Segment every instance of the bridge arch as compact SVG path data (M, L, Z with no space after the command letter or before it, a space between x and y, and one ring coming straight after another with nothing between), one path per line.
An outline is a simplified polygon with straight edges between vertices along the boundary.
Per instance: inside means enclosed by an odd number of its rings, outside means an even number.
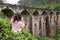
M6 6L5 6L0 10L8 9L12 10L15 14L16 13L14 8Z
M49 14L51 16L55 14L51 11Z
M60 12L58 11L56 12L57 20L58 22L58 16L59 18Z
M30 32L30 14L29 13L26 9L22 11L21 14L23 16L25 24L25 27L26 31Z
M58 10L56 13L56 24L59 29L58 24L60 25L60 12Z
M26 9L22 11L21 14L23 16L29 16L30 15L28 11Z
M50 23L53 24L51 23L53 20L51 19L54 19L53 15L54 17L54 13L52 11L48 14L50 15Z
M46 10L45 12L44 10L42 13L43 16L46 16L47 14Z
M0 11L2 12L9 18L11 18L14 13L11 9L6 8Z
M36 9L33 13L34 16L38 16L39 14L39 13Z
M44 28L44 30L42 30L46 33L43 35L49 36L50 31L49 28L50 30L49 25L49 17L46 11L43 11L42 13L43 19L43 23L42 24Z
M56 15L60 15L60 12L58 11L57 10Z

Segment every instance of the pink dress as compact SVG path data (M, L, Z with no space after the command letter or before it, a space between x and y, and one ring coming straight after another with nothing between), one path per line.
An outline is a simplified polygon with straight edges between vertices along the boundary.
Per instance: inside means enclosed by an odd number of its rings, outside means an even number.
M12 25L12 29L14 32L21 31L24 26L24 23L21 21L17 21L13 22L13 19L11 19Z

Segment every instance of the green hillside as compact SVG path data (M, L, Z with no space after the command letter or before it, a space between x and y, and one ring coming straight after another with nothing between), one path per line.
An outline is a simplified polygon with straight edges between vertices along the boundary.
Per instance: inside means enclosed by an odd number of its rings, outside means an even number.
M29 7L41 8L53 9L60 9L60 3L52 3L48 4L44 3L33 3L29 2L29 3L25 5Z
M20 5L31 7L39 8L43 8L56 9L60 9L60 0L31 0L33 1L29 0L22 0L17 3L20 3Z

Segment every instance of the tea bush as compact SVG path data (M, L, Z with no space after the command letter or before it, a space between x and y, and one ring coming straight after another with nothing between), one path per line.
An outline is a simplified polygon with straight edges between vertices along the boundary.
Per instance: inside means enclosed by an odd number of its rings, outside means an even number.
M22 30L22 32L15 33L12 31L11 30L11 22L8 20L7 20L0 18L0 39L7 40L36 40L36 38L34 37L29 33L24 30Z
M3 12L0 12L0 18L5 18L5 14L4 16Z
M3 40L36 40L36 38L34 37L29 33L24 30L22 30L22 32L15 33L12 31L11 30L11 22L8 20L1 18L0 19L0 39Z
M11 30L11 22L8 20L6 20L2 18L0 18L0 35L2 39L5 35L5 33L6 33Z
M60 29L57 29L55 38L56 40L60 40Z

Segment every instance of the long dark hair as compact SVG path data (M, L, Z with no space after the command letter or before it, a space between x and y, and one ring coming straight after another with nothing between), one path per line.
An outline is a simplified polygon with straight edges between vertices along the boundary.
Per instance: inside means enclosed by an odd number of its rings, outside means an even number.
M17 21L21 21L22 16L21 15L20 13L15 13L13 16L13 22Z

